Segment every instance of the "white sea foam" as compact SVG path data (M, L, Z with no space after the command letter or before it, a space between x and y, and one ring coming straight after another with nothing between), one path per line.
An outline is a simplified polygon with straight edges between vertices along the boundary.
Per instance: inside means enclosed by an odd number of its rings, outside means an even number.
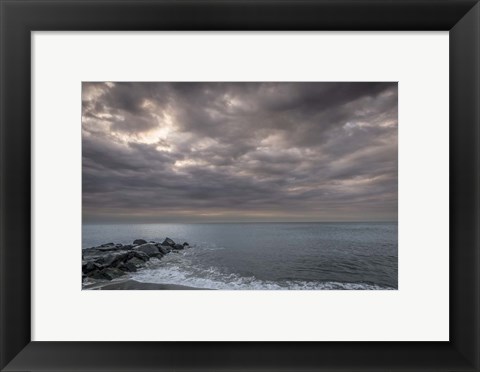
M283 280L279 281L259 280L253 276L247 277L239 275L235 273L223 273L214 267L201 268L188 266L188 260L185 261L186 255L182 253L181 257L174 257L160 261L156 260L151 260L145 269L133 274L132 279L142 282L150 283L173 284L189 286L199 288L225 290L391 290L393 288L367 283L346 283L334 281L314 282L315 281Z

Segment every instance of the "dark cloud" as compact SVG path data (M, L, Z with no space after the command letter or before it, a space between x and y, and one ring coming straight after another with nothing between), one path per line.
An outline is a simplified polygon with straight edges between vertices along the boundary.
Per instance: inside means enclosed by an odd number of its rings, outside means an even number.
M313 83L83 83L82 111L83 156L83 209L85 222L116 221L157 222L168 221L254 221L397 220L397 155L398 99L396 83Z

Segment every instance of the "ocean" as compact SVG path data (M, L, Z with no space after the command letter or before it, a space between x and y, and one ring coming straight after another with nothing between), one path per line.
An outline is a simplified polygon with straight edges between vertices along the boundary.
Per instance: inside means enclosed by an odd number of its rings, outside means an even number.
M146 268L131 274L131 278L141 282L183 285L200 288L232 290L309 290L348 289L385 290L398 288L398 231L396 222L357 223L257 223L149 224L83 225L82 247L87 248L110 242L128 244L139 238L147 240L162 241L166 236L178 243L188 242L192 248L164 256L161 260L153 259L148 262Z

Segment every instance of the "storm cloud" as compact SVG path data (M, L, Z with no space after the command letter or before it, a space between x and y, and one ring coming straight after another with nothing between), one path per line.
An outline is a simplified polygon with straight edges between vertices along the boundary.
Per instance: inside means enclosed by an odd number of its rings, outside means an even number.
M397 83L377 82L240 83L84 82L82 86L82 149L83 219L85 223L110 222L314 221L397 221L398 187L398 135L398 96Z

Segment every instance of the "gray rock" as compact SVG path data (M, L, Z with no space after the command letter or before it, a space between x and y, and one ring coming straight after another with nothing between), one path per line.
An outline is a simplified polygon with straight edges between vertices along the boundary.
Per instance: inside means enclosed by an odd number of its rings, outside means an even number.
M101 270L96 270L92 271L86 274L86 276L91 278L98 279L103 279L103 276L99 274Z
M135 272L137 271L137 267L133 262L127 261L129 262L124 263L124 265L129 272ZM133 259L137 260L139 259L135 258Z
M105 274L111 277L112 279L125 275L125 273L117 268L107 268L103 270L105 270Z
M125 262L128 258L128 252L119 252L117 253L111 253L101 258L97 261L107 267L112 266L116 266L121 262Z
M142 267L144 265L144 261L136 257L133 257L124 264L127 265L132 265L136 268Z
M93 270L98 269L93 261L89 261L82 265L82 271L85 275L86 274L93 271Z
M123 261L123 262L127 260L129 256L129 252L127 251L122 251L117 253L116 254L116 261Z
M129 245L131 244L127 245L123 245L122 248L124 250L129 250L133 249L133 245Z
M164 246L160 244L158 244L156 245L159 251L164 255L170 252L171 251L171 247L169 246Z
M157 249L156 245L149 243L145 244L143 244L141 245L136 247L135 250L138 251L144 252L146 254L150 257L156 256L159 252L158 247Z
M113 268L109 267L110 268L106 268L99 271L95 271L93 275L91 275L92 278L97 279L101 279L112 280L121 276L125 275L125 273L121 270L117 268Z
M131 257L135 257L140 259L141 260L145 262L149 260L150 258L150 256L149 255L141 251L133 250L129 252L129 258L131 253Z
M111 265L112 265L115 258L113 254L109 254L107 255L101 256L96 259L95 262L102 265L103 266L107 267Z
M108 243L82 250L82 280L89 278L104 280L111 280L119 277L129 272L135 272L140 268L145 266L145 263L153 257L160 259L165 255L171 252L178 253L185 248L190 246L189 243L177 244L171 239L167 237L161 244L154 242L147 243L144 239L136 239L133 244L124 245L120 244Z
M82 251L82 255L85 257L93 257L101 255L103 255L103 252L98 250L97 248L87 248Z
M100 264L104 266L102 267L108 267L113 265L115 261L115 256L110 254L97 261Z
M122 246L108 246L104 247L100 247L96 249L99 251L104 252L120 250L122 249Z
M161 244L162 245L171 246L169 247L174 247L176 243L171 239L167 237Z
M120 270L128 272L135 272L137 271L137 267L136 266L133 262L128 261L126 262L122 262L118 267ZM136 257L135 259L137 260Z

